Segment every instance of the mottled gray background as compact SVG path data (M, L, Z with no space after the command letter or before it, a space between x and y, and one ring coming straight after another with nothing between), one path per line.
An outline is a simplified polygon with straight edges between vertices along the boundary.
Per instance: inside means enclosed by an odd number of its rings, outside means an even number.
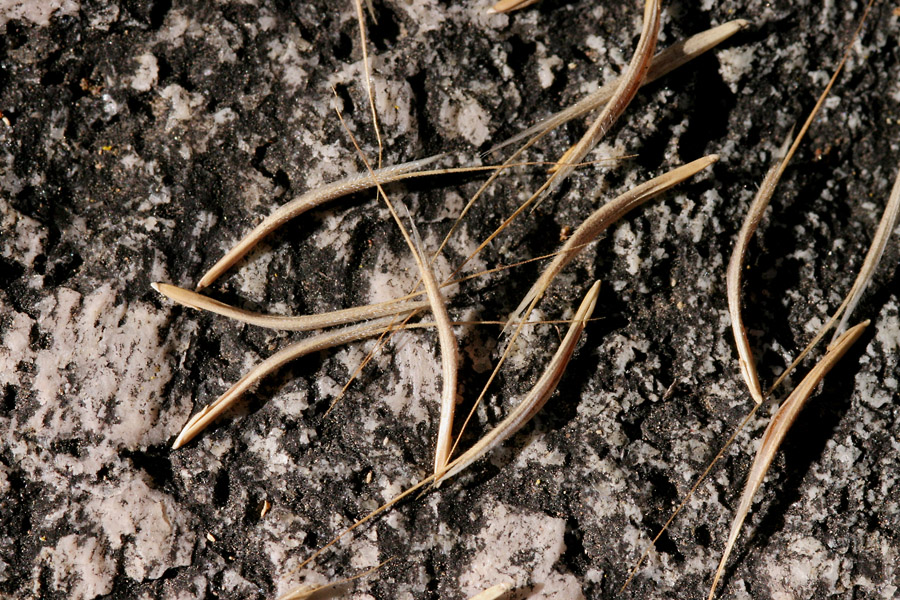
M618 164L588 167L496 241L474 266L486 268L552 252L566 227L574 228L593 208L633 184L712 151L723 157L715 167L629 216L571 266L540 306L544 318L564 318L596 277L605 281L595 316L557 394L537 418L495 454L440 490L403 504L300 573L295 565L348 524L429 471L440 387L439 358L434 333L399 334L328 417L324 411L372 345L364 342L299 361L267 380L231 414L182 450L169 449L183 423L254 364L299 335L271 333L174 306L149 289L153 280L191 286L224 251L275 206L308 189L362 168L332 109L338 103L370 157L376 153L361 77L361 53L353 6L346 2L3 1L0 5L0 461L0 596L14 598L270 598L301 581L319 582L352 575L394 556L380 571L339 592L357 598L463 598L502 580L546 598L698 598L706 595L767 411L753 421L662 540L628 591L616 594L640 552L752 404L740 378L725 309L724 267L746 208L783 138L804 119L830 75L862 11L858 2L666 2L659 47L733 18L749 18L752 26L712 53L641 91L598 154L637 156ZM730 598L894 598L900 593L900 507L896 490L900 463L898 244L894 238L857 315L874 323L812 399L780 452L732 556L720 592ZM642 2L545 1L513 16L487 16L485 1L375 0L379 23L369 29L387 164L451 150L468 159L622 72L638 40ZM787 173L751 251L746 274L746 316L764 383L770 383L839 303L861 262L900 162L900 54L891 3L879 3L835 89ZM416 278L409 252L385 211L365 192L308 215L278 232L209 292L216 297L255 310L300 314L347 307L403 292ZM498 421L533 382L560 338L558 327L533 328L476 417L465 443ZM481 178L455 175L390 188L407 204L428 247L433 249ZM503 177L474 210L438 266L444 275L546 177L533 166ZM449 294L458 319L498 319L516 306L540 268L535 264L472 281ZM462 349L461 410L469 409L495 358L496 325L459 328ZM587 127L581 120L556 131L530 157L555 160Z

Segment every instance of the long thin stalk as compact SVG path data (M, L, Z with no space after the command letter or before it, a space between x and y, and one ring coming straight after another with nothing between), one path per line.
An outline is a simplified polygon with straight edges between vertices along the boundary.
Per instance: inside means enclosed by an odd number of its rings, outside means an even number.
M320 585L301 585L279 597L278 600L308 600L318 595L318 593L328 589L332 589L342 585L365 577L375 572L395 558L391 557L377 565L366 570L356 575Z
M367 45L367 38L365 24L365 18L361 0L354 0L359 28L364 70L364 76L368 99L372 116L373 123L373 127L376 137L379 150L377 164L378 168L382 168L383 148L383 143L378 121L378 117L375 102L375 96L371 81L371 76ZM367 1L368 5L374 20L374 11L370 0Z

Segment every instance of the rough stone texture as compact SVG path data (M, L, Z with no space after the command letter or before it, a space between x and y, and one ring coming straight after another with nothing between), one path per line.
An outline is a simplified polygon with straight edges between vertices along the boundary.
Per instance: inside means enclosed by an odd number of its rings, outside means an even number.
M571 266L540 307L545 318L564 318L595 278L605 280L596 315L558 393L539 416L499 451L441 489L402 504L301 572L296 565L345 526L429 472L441 375L434 333L399 334L329 416L324 412L373 343L359 343L298 362L269 379L217 425L180 451L169 446L185 421L261 359L300 335L267 332L174 306L150 290L152 280L189 285L271 208L303 191L362 168L332 108L339 105L370 158L377 154L361 79L361 53L352 3L315 2L22 1L0 4L0 428L0 596L14 598L270 598L300 582L321 582L354 575L393 556L392 563L339 592L357 598L462 598L503 580L545 598L699 598L706 594L766 414L754 418L660 542L626 593L617 594L636 558L751 405L740 378L725 309L724 268L743 215L776 150L792 126L804 119L835 65L862 9L858 2L666 2L660 47L731 18L748 18L754 25L723 47L643 90L600 149L600 155L636 154L627 161L584 168L534 213L521 218L473 264L476 270L547 253L597 205L632 184L708 152L723 156L714 168L629 216ZM900 594L900 460L898 243L894 238L857 317L874 323L805 409L774 463L726 571L721 595L734 598L892 598ZM640 3L546 1L513 16L487 16L485 2L375 1L379 22L369 29L387 164L452 149L471 157L623 71L640 29ZM764 383L771 382L837 305L855 277L897 171L900 104L899 24L890 3L879 3L837 86L781 184L751 254L746 275L746 315ZM387 214L368 194L360 194L287 225L209 292L250 309L301 314L351 306L405 291L416 279L409 253ZM546 176L540 167L513 171L488 192L453 239L439 268L445 275ZM390 188L409 207L427 247L435 248L481 176L452 176ZM497 421L534 380L559 339L556 326L533 329L481 408L464 443ZM514 308L540 268L533 264L468 282L452 294L453 315L461 319L500 319ZM460 327L462 412L469 408L496 357L496 326ZM552 161L585 130L578 121L549 136L530 157Z

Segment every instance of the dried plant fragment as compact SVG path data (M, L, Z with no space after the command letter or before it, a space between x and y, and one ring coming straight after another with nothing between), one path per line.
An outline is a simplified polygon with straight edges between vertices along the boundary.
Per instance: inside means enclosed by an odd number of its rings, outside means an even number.
M535 4L538 0L501 0L486 12L490 14L501 13L506 13L521 9Z
M572 159L564 167L568 170L562 174L558 168L560 163L555 163L553 172L546 182L471 253L455 271L454 275L475 256L479 253L504 229L520 214L546 191L562 181L560 177L564 178L580 165L580 159L576 160ZM551 130L555 125L544 129L510 156L498 169L476 192L466 205L445 238L438 251L440 252L456 228L477 200L498 176L501 170L507 168L530 147ZM617 86L612 96L617 96L625 104L618 105L616 114L607 125L607 130L625 108L633 95L626 100L618 94L619 90L627 89L627 78L633 72L634 63L640 58L637 52L629 67L629 70L624 77L616 80ZM647 20L645 12L644 26L638 48L639 53L647 37L647 27L653 24ZM647 0L647 9L658 8L655 12L656 29L658 33L659 18L658 1ZM600 117L595 124L609 120L603 117L609 107L615 103L609 102ZM654 33L652 43L655 48L656 34ZM595 138L595 143L602 137ZM648 51L652 55L653 48ZM609 109L612 113L615 109Z
M754 497L762 483L774 457L784 438L808 399L823 378L843 356L860 336L870 321L866 321L852 328L842 335L822 359L808 374L774 414L765 432L749 473L732 525L723 555L715 574L708 599L712 599L728 558L751 506Z
M278 600L305 600L310 599L318 592L337 587L350 582L360 579L369 575L378 570L386 564L393 560L393 556L379 564L357 575L321 585L312 585L304 584L279 597Z
M449 459L452 437L452 428L456 402L457 380L459 363L458 346L451 324L446 305L429 262L423 250L420 250L404 226L391 201L384 190L377 173L373 170L343 118L339 110L338 117L370 174L371 179L392 215L415 259L425 288L437 329L442 362L442 387L440 417L435 455L435 474L444 468Z
M493 586L471 597L469 600L496 600L505 595L513 589L514 585L509 582L505 582Z
M576 344L595 306L600 283L598 280L590 289L581 304L570 326L566 336L539 381L520 404L504 421L471 448L443 468L440 473L433 474L413 485L354 523L327 543L298 565L296 569L302 569L341 539L410 495L430 484L435 484L457 473L470 464L504 441L539 411L554 390L574 350Z
M360 37L364 69L364 75L368 99L373 121L373 127L376 137L379 150L378 159L378 168L382 167L383 147L383 143L378 123L378 117L376 108L374 91L372 87L370 68L367 46L367 40L365 24L365 18L361 0L354 0L355 4L360 33ZM374 21L374 8L370 0L367 0L368 9Z
M616 222L628 212L713 164L718 160L718 155L709 155L672 170L635 187L602 206L583 222L568 239L552 262L548 265L509 319L507 331L513 322L525 319L558 274L588 244L607 228Z
M470 199L446 235L438 251L439 253L449 241L450 237L455 231L468 212L484 192L497 178L502 170L515 165L515 160L533 143L530 142L518 150L501 165L495 168L495 171ZM476 256L486 247L515 219L531 205L546 188L547 184L542 187L523 203L508 217L486 238L467 257L454 271L450 277L454 277ZM604 160L618 160L630 157L624 155L623 157L611 158Z
M513 325L517 323L496 365L471 409L461 429L464 430L511 351L528 315L560 270L589 243L606 228L630 210L706 167L718 160L718 155L710 155L673 170L668 173L636 187L602 207L584 222L568 240L523 300L519 307L509 318L502 333L506 334L513 329ZM498 228L470 257L475 255L482 248L539 194L539 190Z
M900 216L900 171L898 171L892 190L873 239L862 266L853 285L844 302L846 306L844 314L835 332L835 339L841 334L871 280L884 252L886 245L898 223Z
M438 484L455 475L502 443L515 433L541 409L555 390L569 362L587 322L595 307L601 283L597 280L589 290L578 309L564 338L541 377L518 406L499 424L464 453L450 463L442 473L438 474L434 483Z
M845 326L858 302L861 298L873 276L882 256L888 241L900 218L900 172L899 170L890 196L862 266L850 290L839 307L804 349L792 362L789 366L777 379L770 389L768 393L772 393L820 341L843 314L840 324L837 328L831 344L833 345Z
M367 337L377 335L394 327L394 318L386 317L378 320L351 326L332 332L323 334L289 345L254 367L226 392L191 418L173 443L173 449L179 448L194 438L240 398L248 390L255 385L264 377L289 362L305 355Z
M336 199L374 186L372 175L367 172L355 174L340 180L305 193L277 209L257 226L212 267L207 271L195 288L199 291L209 286L260 242L263 238L288 221L310 210ZM438 155L380 169L375 174L379 184L384 184L412 177L430 175L443 172L445 170L411 173L434 162L444 155Z
M752 399L758 404L763 403L763 396L750 344L742 318L741 286L743 266L750 242L772 197L775 188L786 165L784 161L791 138L788 136L777 158L778 162L769 169L746 215L730 258L726 274L727 297L732 328L735 339L741 373L750 391Z
M748 26L749 22L743 19L737 19L710 29L690 37L675 44L654 56L641 86L648 84L664 76L725 41ZM491 153L529 138L529 147L536 140L535 136L541 136L569 121L580 117L607 104L621 85L624 76L620 76L572 105L552 115L495 146L487 152Z
M553 174L545 185L550 192L557 186L576 168L575 164L580 162L605 135L631 102L645 77L649 68L657 43L660 21L661 0L646 0L645 5L642 30L636 51L616 91L595 121L577 144L572 147L560 158L558 167L553 170Z
M730 316L742 374L754 400L758 404L764 401L754 360L742 318L741 294L742 270L750 240L755 233L764 212L768 206L775 188L811 124L820 110L845 64L852 48L852 41L847 46L840 61L828 83L807 118L798 134L776 165L769 170L749 209L741 228L727 269L727 294ZM870 0L863 13L852 40L857 40L872 4Z
M374 304L312 315L294 316L270 315L241 309L192 291L165 283L151 283L152 287L161 294L182 305L195 309L209 311L245 323L274 330L303 331L319 329L392 315L403 314L429 307L428 302L410 302L405 299L396 299Z

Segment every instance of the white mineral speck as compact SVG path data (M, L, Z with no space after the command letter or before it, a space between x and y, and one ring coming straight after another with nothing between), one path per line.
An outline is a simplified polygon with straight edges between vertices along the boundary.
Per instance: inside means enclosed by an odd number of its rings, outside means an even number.
M717 52L720 65L720 73L724 81L729 87L732 92L736 94L739 88L738 84L743 77L753 66L755 50L756 49L752 46L723 49Z
M167 129L171 129L176 122L189 120L192 117L193 109L201 105L203 101L202 96L196 93L192 94L188 92L178 84L170 84L163 89L160 94L163 98L170 101L171 107Z
M475 551L468 566L459 579L460 590L465 597L471 596L497 584L513 580L518 585L532 583L541 584L530 597L536 599L565 598L571 600L583 598L578 580L571 573L561 573L553 568L566 548L564 541L565 521L542 514L515 511L503 504L497 503L483 507L482 513L488 518L488 525L466 543Z
M475 99L467 97L460 97L454 98L446 97L443 102L438 117L441 125L447 129L449 133L455 137L462 137L475 146L480 146L491 136L488 127L490 116L478 103Z
M52 16L60 17L77 14L80 8L80 2L76 0L63 0L19 1L13 0L0 3L0 26L4 26L8 20L18 19L29 21L38 26L48 26Z
M62 537L54 548L45 547L41 550L39 561L49 563L52 568L52 577L49 585L55 590L65 592L67 598L74 600L91 600L96 597L108 594L112 591L115 568L114 562L106 557L97 538L72 534Z
M138 67L132 79L131 87L139 91L149 91L152 87L156 85L158 76L158 65L156 57L152 54L146 53L136 57Z
M558 55L545 56L546 48L543 43L537 43L537 51L540 57L538 59L538 79L541 87L545 89L550 87L553 83L555 77L553 72L559 69L563 64L562 60Z

